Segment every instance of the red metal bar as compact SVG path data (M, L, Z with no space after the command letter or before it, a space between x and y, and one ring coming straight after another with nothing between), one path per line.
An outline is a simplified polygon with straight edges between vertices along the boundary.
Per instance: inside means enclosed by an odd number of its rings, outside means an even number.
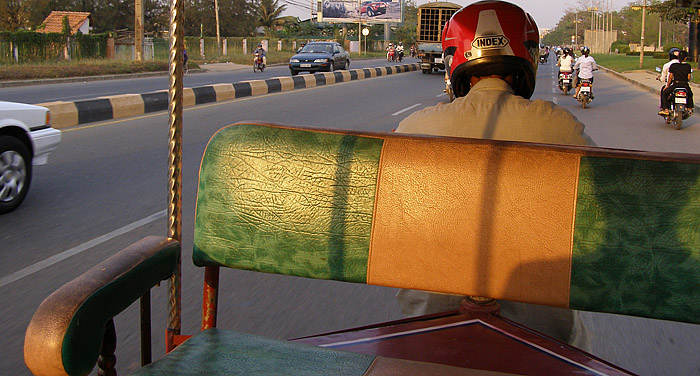
M206 266L205 270L203 294L201 331L206 329L216 327L218 299L219 267L217 266Z

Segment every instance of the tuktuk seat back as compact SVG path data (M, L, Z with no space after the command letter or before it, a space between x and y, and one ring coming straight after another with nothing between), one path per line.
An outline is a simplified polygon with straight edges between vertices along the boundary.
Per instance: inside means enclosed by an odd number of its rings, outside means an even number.
M519 345L526 336L532 344L550 342L547 354L569 351L562 359L593 359L485 312L450 313L439 318L416 318L290 341L272 340L216 328L219 267L492 298L700 324L700 158L694 155L664 154L482 140L308 129L272 125L238 124L223 128L212 137L202 160L197 198L193 260L205 268L202 331L190 338L168 327L166 341L174 350L150 365L150 288L179 270L180 241L163 237L148 237L120 251L49 295L36 311L26 332L24 351L27 367L36 375L87 375L97 362L103 374L113 374L116 335L113 318L137 299L141 300L142 336L142 375L247 374L383 376L391 374L452 375L482 374L465 355L481 345L482 328L506 328L495 330L499 342L512 333ZM393 342L397 338L417 344L408 354L391 352L403 346L374 346L377 335ZM500 355L498 364L515 364L522 351L506 353L509 341L485 353ZM435 333L436 326L445 331L432 342L403 336L407 333ZM613 369L601 361L593 360L603 370ZM539 369L532 374L560 374ZM504 370L520 374L518 367ZM560 361L551 369L562 370Z
M271 125L239 124L224 128L212 137L202 161L197 202L193 259L197 266L218 266L298 276L486 297L577 309L700 323L700 164L696 156L645 153L496 141L314 130Z

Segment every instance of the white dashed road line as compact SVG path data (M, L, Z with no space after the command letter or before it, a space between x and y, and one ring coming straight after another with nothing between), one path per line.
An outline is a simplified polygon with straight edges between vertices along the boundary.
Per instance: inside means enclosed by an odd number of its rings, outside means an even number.
M2 287L55 264L68 258L126 233L132 230L162 218L166 217L167 211L163 210L106 234L93 239L75 247L50 257L11 274L0 278L0 287Z
M394 116L398 115L402 113L410 110L421 105L421 103L418 103L413 105L396 112L390 115Z

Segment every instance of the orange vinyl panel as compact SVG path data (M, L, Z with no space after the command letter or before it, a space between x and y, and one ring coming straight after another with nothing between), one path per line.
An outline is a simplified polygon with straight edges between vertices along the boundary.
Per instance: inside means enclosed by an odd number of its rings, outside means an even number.
M538 150L524 146L475 144L469 147L449 141L441 142L389 138L385 142L382 156L370 250L367 281L371 284L473 295L568 307L573 228L579 156L563 152Z

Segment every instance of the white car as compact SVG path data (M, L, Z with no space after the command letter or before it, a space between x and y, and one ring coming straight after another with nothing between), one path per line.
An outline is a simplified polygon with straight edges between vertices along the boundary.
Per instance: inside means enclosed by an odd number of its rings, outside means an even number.
M0 101L0 214L7 213L17 208L26 196L31 180L33 165L41 165L47 163L49 153L57 147L61 139L61 132L51 127L49 110L44 107L33 105Z

